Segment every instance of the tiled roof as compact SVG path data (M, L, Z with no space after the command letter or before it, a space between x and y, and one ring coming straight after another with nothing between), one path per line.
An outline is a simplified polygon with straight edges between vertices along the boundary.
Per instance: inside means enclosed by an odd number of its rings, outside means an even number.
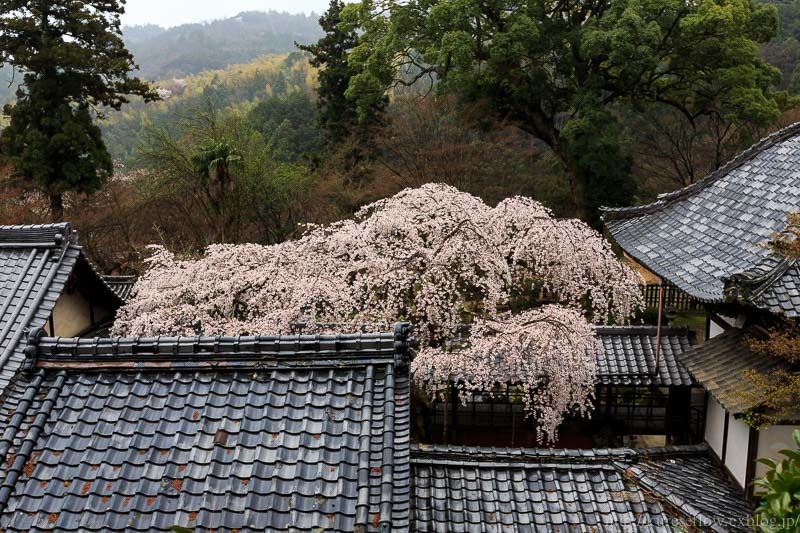
M745 339L756 331L748 329L732 328L698 346L685 352L680 358L694 378L724 407L734 415L755 407L745 397L751 390L747 388L747 382L741 378L745 370L754 370L763 375L785 367L779 359L752 352L745 345Z
M771 252L765 245L773 233L785 226L787 213L800 211L800 124L795 124L761 141L706 178L684 189L660 196L656 203L640 207L605 210L603 218L610 232L624 250L651 270L701 301L717 304L726 300L726 289L730 291L729 298L740 298L753 305L795 317L800 316L800 273L796 261L781 261L770 256ZM738 286L737 275L749 276L768 265L768 269L749 284ZM748 294L754 288L758 294Z
M704 445L699 447L670 447L654 450L636 450L635 459L627 463L626 476L640 487L660 501L663 505L677 510L684 516L691 517L694 523L705 523L716 522L716 526L724 531L735 530L751 530L744 519L749 517L752 510L750 506L742 497L742 493L726 475L721 472L706 445Z
M741 492L714 463L706 445L642 450L621 449L583 450L508 450L444 446L415 448L412 452L413 530L422 532L487 531L672 531L671 526L704 526L715 531L747 531L746 520L752 511Z
M43 327L49 317L70 275L77 264L82 261L92 266L82 255L76 233L68 223L30 226L0 226L0 398L23 361L24 337L26 329Z
M688 386L694 383L689 373L677 357L691 347L694 343L694 336L685 328L662 328L661 347L658 364L658 372L655 371L656 361L656 352L657 328L653 326L624 326L620 327L598 327L596 331L603 348L597 359L597 382L604 385L633 385Z
M727 281L726 294L729 299L749 302L763 309L793 317L800 316L800 266L796 261L771 255L766 257L758 264L748 271L731 276Z
M136 276L103 276L103 279L120 299L126 301L130 298L131 292L136 281Z
M161 338L147 339L40 339L26 378L15 385L0 414L6 427L0 442L0 531L54 529L60 531L158 531L177 525L204 531L328 531L407 530L409 515L409 387L404 326L394 333L326 336Z

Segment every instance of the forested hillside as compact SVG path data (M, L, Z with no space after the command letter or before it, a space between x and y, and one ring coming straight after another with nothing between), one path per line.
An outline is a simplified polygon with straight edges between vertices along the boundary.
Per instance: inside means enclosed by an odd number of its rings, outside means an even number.
M124 43L133 54L140 69L139 74L142 78L155 81L179 79L208 70L223 69L231 65L249 62L261 56L269 54L285 54L296 50L294 43L309 43L317 40L322 33L317 21L318 15L293 14L271 11L267 12L244 12L235 17L204 23L182 25L167 29L155 25L127 26L122 28ZM15 79L16 83L12 85L12 69L3 66L0 70L0 105L12 99L21 77L18 73Z
M498 16L487 2L438 0L455 11L430 10L423 0L410 0L416 11L391 2L391 17L377 9L383 0L370 0L372 11L334 0L320 23L316 16L247 12L231 19L166 29L151 25L124 28L124 39L146 79L152 79L163 100L146 104L135 98L119 110L107 109L100 124L103 140L118 168L98 194L66 194L66 216L84 231L84 244L104 271L135 272L141 268L146 245L155 241L188 255L216 242L278 242L301 231L300 222L324 222L349 216L366 203L430 182L447 183L492 205L517 194L536 198L560 217L580 216L599 227L599 205L632 205L694 183L762 136L800 118L792 76L799 58L800 1L778 3L776 12L757 3L710 0L721 10L667 11L673 22L647 2L631 20L613 10L603 14L576 12L573 18L526 11L529 0L510 0L511 7ZM14 188L0 200L0 211L15 214L5 222L42 221L49 213L36 192L9 179ZM483 25L450 27L468 6ZM584 54L566 53L565 41ZM680 35L671 37L671 29L682 24ZM583 16L603 20L578 21Z
M151 25L123 28L124 41L140 66L140 77L151 80L162 80L185 77L206 70L221 69L233 64L245 63L261 55L286 53L294 50L294 41L302 43L315 41L320 37L321 32L315 15L296 15L271 11L267 13L244 12L235 17L202 24L188 24L166 29Z
M779 16L779 31L777 36L769 43L762 45L761 54L763 58L781 70L783 78L782 87L788 89L794 94L800 93L800 71L797 67L800 63L800 2L796 0L762 0L766 3L773 5L777 8Z
M298 144L287 140L283 135L290 126L282 126L284 115L292 115L293 133L302 134L298 120L313 125L315 120L314 90L316 82L316 73L303 53L294 52L287 54L263 56L245 64L235 64L219 70L208 70L196 75L157 82L164 101L145 105L137 100L120 111L110 112L103 126L105 141L116 160L136 165L136 151L144 128L148 125L170 128L186 114L209 105L217 109L236 109L244 113L255 113L259 115L257 126L267 137L268 143L289 151L298 152ZM302 143L319 148L313 141L314 133L308 133Z

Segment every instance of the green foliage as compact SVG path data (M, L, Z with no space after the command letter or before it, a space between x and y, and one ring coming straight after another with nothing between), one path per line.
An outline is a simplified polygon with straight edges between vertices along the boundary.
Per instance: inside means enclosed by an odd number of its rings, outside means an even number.
M24 85L18 89L16 105L6 105L4 112L10 116L10 126L4 130L0 150L13 158L17 170L34 185L50 196L52 216L59 220L63 215L62 194L67 191L92 192L98 189L112 173L111 160L93 116L101 106L117 110L127 102L127 95L140 95L145 101L157 99L157 95L142 81L128 74L135 66L121 39L119 18L124 12L124 2L116 0L80 2L28 0L13 0L0 3L0 64L10 64L24 72Z
M632 159L623 146L621 129L610 112L600 107L585 108L581 115L567 123L561 131L562 142L566 145L570 160L575 163L575 170L580 182L585 184L589 220L599 226L600 221L597 215L601 206L621 206L628 205L633 197L635 186L631 174Z
M348 59L351 51L358 45L359 39L355 28L343 23L342 14L345 8L343 0L331 0L329 10L320 18L319 22L325 34L316 44L298 46L311 54L311 64L319 70L318 104L320 125L325 129L327 141L335 146L352 134L359 125L369 126L381 123L381 116L388 102L386 96L382 94L370 99L368 103L362 100L357 107L350 87L353 79L359 79L358 74L364 69Z
M113 172L112 160L105 148L100 130L94 122L87 106L74 106L59 94L59 89L48 82L33 82L25 96L16 105L7 109L11 119L10 124L3 132L1 148L4 153L12 156L16 170L50 195L71 191L86 193L95 192Z
M303 95L310 99L316 83L316 73L307 62L303 54L296 52L290 54L261 57L247 64L233 64L221 70L209 71L177 81L160 82L161 89L170 91L163 101L146 105L142 102L134 102L121 111L110 113L103 125L103 133L113 157L131 165L135 159L139 137L145 124L153 124L173 130L191 110L202 107L209 101L218 109L236 108L245 114L264 100L285 98L293 103L293 97L301 101ZM308 111L307 121L314 120L313 109ZM261 112L258 120L269 120ZM288 106L294 108L295 102Z
M777 37L781 41L792 37L796 38L800 37L800 1L796 0L764 0L763 3L774 6L777 10L779 17L779 31Z
M592 158L575 156L576 132L570 133L571 139L562 139L563 131L586 131L582 125L572 126L571 121L595 121L597 114L614 106L656 103L677 109L689 119L713 115L764 126L775 120L780 110L772 87L779 81L779 72L758 58L758 43L769 40L777 31L776 9L746 0L597 0L582 2L515 0L487 1L475 0L413 0L401 3L384 0L364 0L343 9L343 27L360 28L359 43L350 53L348 64L358 71L350 81L348 94L362 110L376 104L396 83L411 84L434 77L439 91L455 94L465 100L487 100L496 118L509 120L546 143L557 154L572 178L573 202L578 213L587 215L584 206L591 193L611 191L618 185L607 181L610 160L586 166ZM604 140L595 149L623 141L610 128L603 132ZM621 164L616 179L626 171L624 150L616 149L613 158ZM628 185L607 201L630 202Z
M795 95L800 94L800 63L793 69L789 82L788 89L791 94Z
M755 481L755 485L763 489L756 495L762 500L755 514L756 522L760 530L766 532L800 532L800 429L793 432L793 438L796 445L796 450L783 450L779 453L785 457L780 462L770 459L758 459L763 464L770 468L763 478Z
M261 133L268 145L270 154L275 160L285 162L313 162L323 148L322 131L316 119L314 100L305 92L295 92L286 95L269 97L261 101L249 112L248 119L254 128Z
M278 242L294 229L293 205L311 186L311 179L304 168L295 164L277 162L271 158L264 138L250 125L242 113L236 111L220 112L208 104L184 114L171 129L151 125L146 127L140 151L141 159L153 172L140 193L156 202L166 202L186 226L197 229L199 245L206 245L217 242L239 242L244 239L265 242Z

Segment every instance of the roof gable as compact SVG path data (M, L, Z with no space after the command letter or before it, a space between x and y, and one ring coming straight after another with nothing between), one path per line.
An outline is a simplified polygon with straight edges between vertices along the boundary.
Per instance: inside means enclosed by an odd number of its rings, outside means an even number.
M54 527L60 531L163 530L175 525L201 529L244 530L387 530L407 523L409 508L409 393L405 328L394 334L365 335L146 339L40 339L27 381L17 385L4 410L26 413L11 419L0 442L4 493L0 488L0 530Z
M26 330L43 327L54 307L76 265L82 262L91 267L90 263L82 254L77 234L68 223L27 226L0 226L0 397L23 362L24 337ZM94 270L90 268L91 276L108 289L108 297L118 305L122 303L100 279Z
M657 202L639 207L604 210L604 221L615 240L633 257L658 275L667 279L697 299L711 303L724 301L727 278L753 270L772 254L765 245L773 233L783 228L788 213L800 210L800 124L795 124L764 139L703 180L681 190L660 196ZM748 303L800 317L800 309L795 305L772 305L770 301L754 299ZM792 293L786 298L800 297L800 292L794 293L795 287L800 284L796 268L790 272L784 264L779 276L789 272L790 280L784 280L784 288Z

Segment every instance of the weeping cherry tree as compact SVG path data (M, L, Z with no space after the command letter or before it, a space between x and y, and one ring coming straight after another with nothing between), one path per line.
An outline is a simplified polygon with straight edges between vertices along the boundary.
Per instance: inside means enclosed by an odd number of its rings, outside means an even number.
M428 184L363 207L354 218L325 226L309 226L302 238L270 246L250 245L213 245L202 258L182 261L163 248L156 248L148 270L137 284L135 296L119 313L115 335L193 335L199 322L204 334L246 335L295 332L298 323L315 332L360 330L366 322L380 328L400 319L413 323L420 345L411 367L414 383L433 394L454 385L464 397L474 391L489 390L497 383L512 383L522 391L527 414L535 417L541 438L552 438L567 413L588 411L593 396L597 345L592 324L625 319L641 304L638 276L618 259L602 236L581 221L555 219L543 205L524 197L509 198L493 208L475 197L443 184ZM512 305L513 296L545 289L558 300L548 305ZM463 324L470 326L465 337Z

